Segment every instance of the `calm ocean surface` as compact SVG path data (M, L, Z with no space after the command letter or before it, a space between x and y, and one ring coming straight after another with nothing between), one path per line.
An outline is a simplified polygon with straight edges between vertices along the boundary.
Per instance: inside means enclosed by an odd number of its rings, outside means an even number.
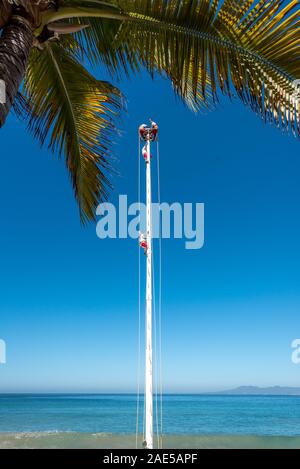
M0 395L0 447L134 447L134 441L136 414L136 397L132 395ZM166 395L164 399L163 423L168 447L238 447L249 446L253 447L284 446L300 447L300 397L282 396L227 396L205 395Z

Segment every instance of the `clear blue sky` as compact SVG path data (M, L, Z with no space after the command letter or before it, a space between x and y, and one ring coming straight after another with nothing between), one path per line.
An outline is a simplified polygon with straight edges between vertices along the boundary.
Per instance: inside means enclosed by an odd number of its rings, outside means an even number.
M181 240L164 242L163 337L165 390L193 392L225 388L240 385L300 385L300 367L291 363L291 341L300 336L300 246L300 143L263 122L238 102L225 102L212 114L195 116L176 99L168 82L158 79L153 82L146 75L124 82L121 87L128 99L128 114L123 115L121 126L124 132L114 148L118 158L115 163L120 175L114 179L113 201L119 193L127 195L132 202L136 199L137 155L136 127L151 115L160 125L162 197L164 201L204 202L206 207L205 247L199 251L186 251ZM0 207L1 211L0 336L7 344L7 365L0 365L0 391L102 391L135 391L136 378L137 308L137 245L133 240L98 240L94 226L81 227L70 183L63 163L38 146L14 117L10 117L1 134Z

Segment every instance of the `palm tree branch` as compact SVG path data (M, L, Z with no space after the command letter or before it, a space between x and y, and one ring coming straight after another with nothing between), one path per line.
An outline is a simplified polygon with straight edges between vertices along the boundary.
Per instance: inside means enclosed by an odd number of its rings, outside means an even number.
M66 0L57 13L65 18L73 7L71 21L81 21L84 17L98 16L91 21L92 31L86 30L77 35L85 39L93 38L93 57L95 61L101 56L112 69L132 67L135 71L144 66L152 73L157 72L164 73L171 78L175 91L188 101L192 99L200 105L207 102L207 98L211 92L216 101L218 89L231 97L234 90L245 104L249 105L266 120L273 121L286 127L286 117L292 125L294 131L299 132L299 106L293 97L295 92L294 80L299 78L298 58L300 54L300 43L298 29L300 18L299 8L294 12L299 0L293 0L283 8L281 0L186 0L114 0L103 2L88 0L81 2L74 0ZM97 43L97 35L101 41L96 25L112 20L117 25L113 42L104 51Z
M95 218L95 210L99 202L105 199L110 185L106 175L110 168L109 162L110 154L110 141L114 130L113 119L121 105L121 96L118 90L108 83L97 80L76 60L76 53L65 48L63 44L49 43L43 51L33 51L25 79L24 88L25 95L31 106L28 125L34 136L43 144L49 137L49 147L54 152L57 148L60 155L64 155L78 203L82 222Z

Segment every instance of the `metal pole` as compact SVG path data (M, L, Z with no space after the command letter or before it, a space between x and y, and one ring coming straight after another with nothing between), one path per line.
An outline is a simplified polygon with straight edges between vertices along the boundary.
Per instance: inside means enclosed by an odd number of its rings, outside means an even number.
M147 264L146 287L146 352L145 375L145 441L147 449L153 449L153 370L152 331L152 228L151 217L152 219L151 208L152 197L151 190L151 164L150 141L150 134L146 144L147 153L146 168L146 193L147 216L146 220L147 232L147 243L148 247L147 252Z

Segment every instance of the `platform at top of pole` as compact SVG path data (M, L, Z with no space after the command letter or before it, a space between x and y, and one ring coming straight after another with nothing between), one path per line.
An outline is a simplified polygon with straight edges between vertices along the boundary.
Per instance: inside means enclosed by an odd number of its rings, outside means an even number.
M158 126L155 122L150 119L150 126L145 125L147 124L143 124L139 127L139 131L140 139L147 142L148 141L152 142L158 140L158 130L159 130Z

